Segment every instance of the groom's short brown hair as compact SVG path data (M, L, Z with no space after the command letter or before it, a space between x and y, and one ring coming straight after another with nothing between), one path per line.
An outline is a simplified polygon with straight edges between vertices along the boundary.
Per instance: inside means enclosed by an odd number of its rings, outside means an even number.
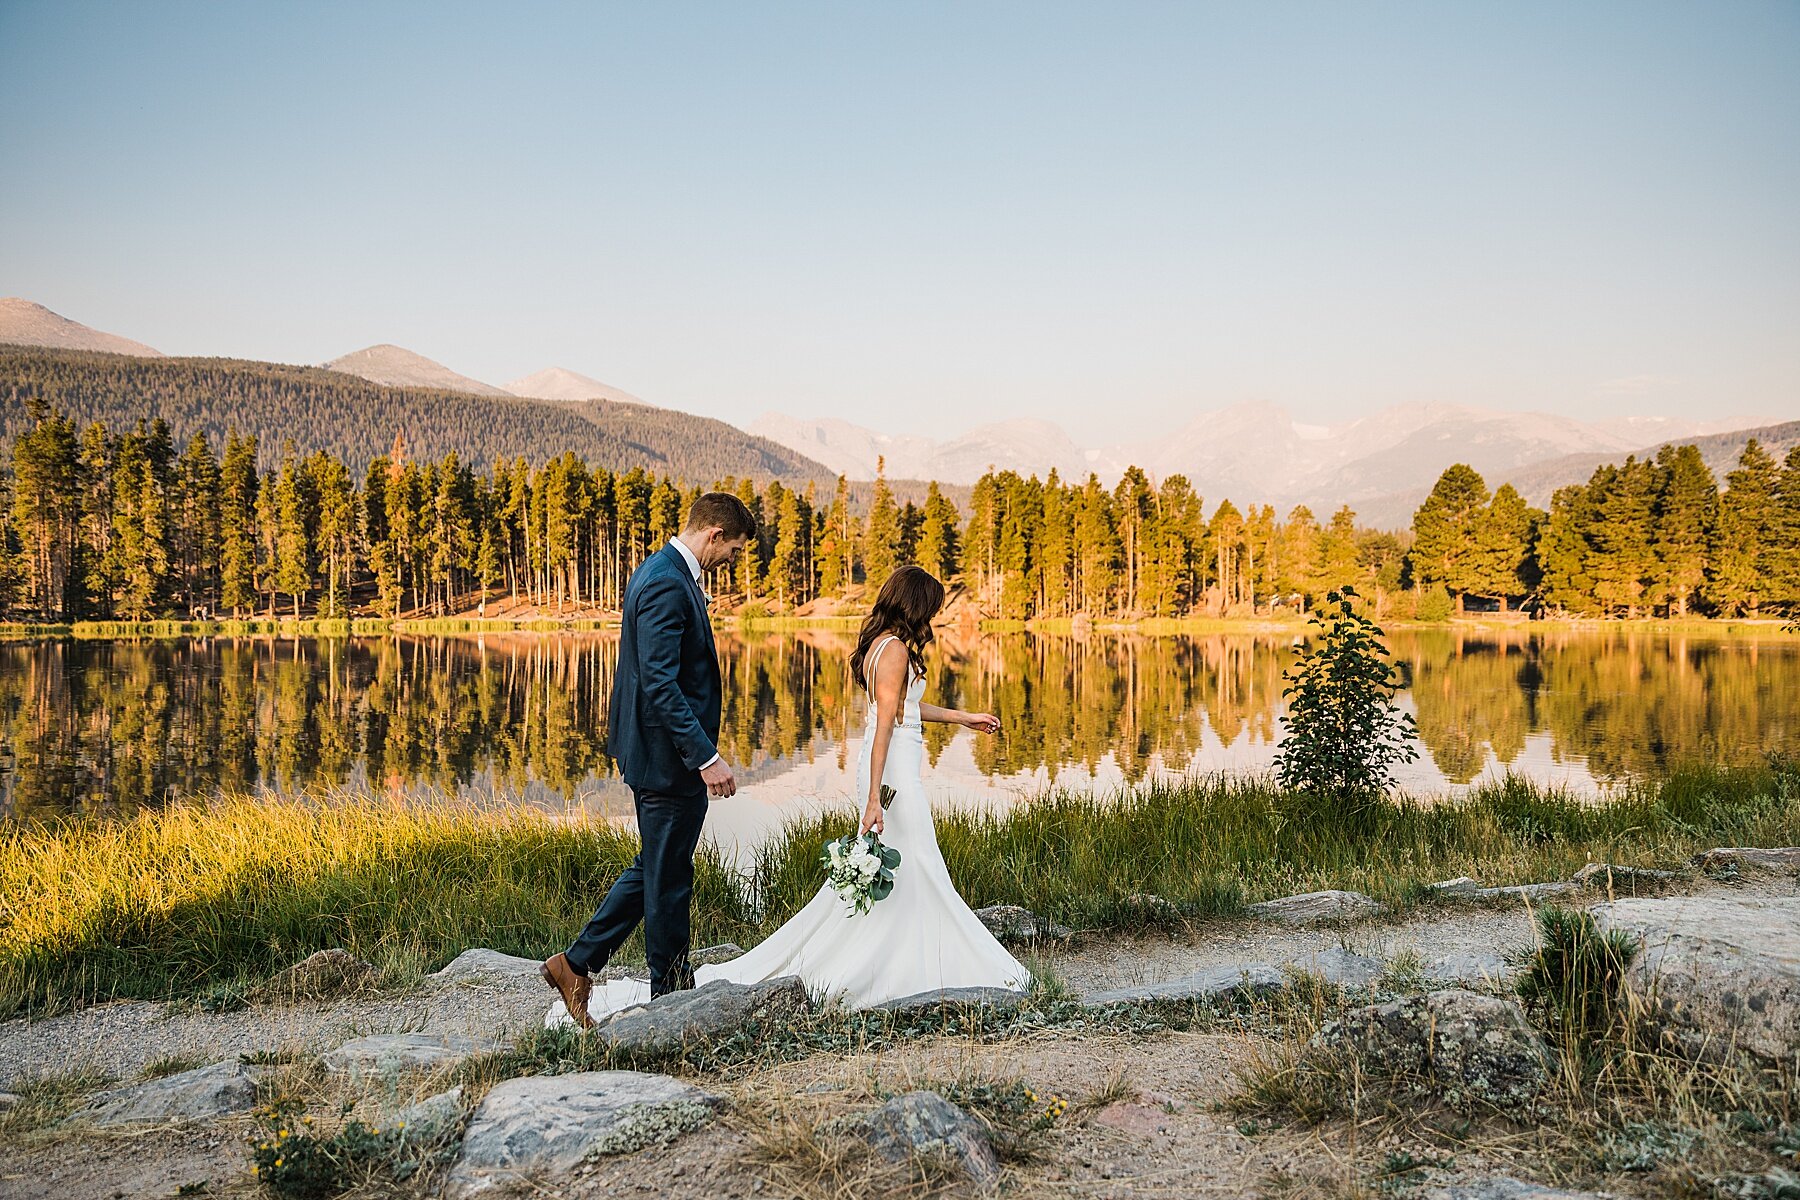
M683 531L696 531L718 527L727 540L753 537L757 530L755 518L743 501L730 493L716 491L703 494L691 505Z

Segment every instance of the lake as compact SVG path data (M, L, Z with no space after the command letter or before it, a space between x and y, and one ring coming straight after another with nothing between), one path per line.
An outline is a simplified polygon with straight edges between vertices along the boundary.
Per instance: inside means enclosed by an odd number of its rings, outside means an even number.
M630 800L602 747L617 637L604 632L357 638L200 638L150 641L22 640L0 643L0 812L11 818L117 813L215 792L341 788L410 797L435 793L630 815ZM1769 750L1800 751L1800 640L1787 636L1520 627L1395 630L1389 642L1409 684L1401 700L1418 718L1421 758L1401 771L1404 788L1418 794L1447 793L1508 770L1586 790L1690 761L1753 763ZM928 726L929 786L941 804L1007 804L1051 786L1097 789L1193 771L1260 771L1271 763L1280 726L1282 675L1295 653L1292 633L1182 635L997 633L943 640L931 651L931 701L996 713L1005 729L996 739ZM849 632L719 633L726 696L722 748L739 769L739 797L713 805L713 838L746 845L806 804L845 803L864 722L848 671Z

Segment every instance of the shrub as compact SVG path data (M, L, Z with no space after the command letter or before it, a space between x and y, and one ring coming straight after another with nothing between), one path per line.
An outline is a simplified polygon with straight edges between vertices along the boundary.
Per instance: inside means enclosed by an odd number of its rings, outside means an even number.
M1439 584L1426 589L1419 597L1415 611L1415 619L1422 622L1448 622L1454 613L1454 602L1445 588Z
M1287 732L1276 758L1277 773L1283 786L1317 795L1363 800L1385 793L1392 785L1392 766L1417 759L1416 726L1411 715L1402 713L1392 698L1400 684L1377 624L1356 611L1357 596L1352 588L1328 593L1326 606L1311 618L1316 640L1286 673Z

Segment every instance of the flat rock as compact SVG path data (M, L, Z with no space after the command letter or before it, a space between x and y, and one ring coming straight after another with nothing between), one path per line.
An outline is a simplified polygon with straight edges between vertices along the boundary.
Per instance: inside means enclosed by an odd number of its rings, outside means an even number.
M1170 1115L1163 1109L1150 1104L1121 1101L1110 1104L1096 1112L1091 1119L1093 1123L1140 1137L1147 1137L1166 1132Z
M1278 968L1263 961L1242 964L1213 966L1178 979L1157 983L1135 985L1089 993L1083 996L1083 1002L1090 1006L1149 1000L1210 1000L1237 994L1266 994L1278 991L1287 986L1287 976Z
M742 956L745 952L743 948L733 943L721 943L691 952L689 956L689 964L693 967L715 965L730 961Z
M1515 971L1502 954L1491 952L1470 952L1438 956L1428 961L1420 972L1426 982L1440 986L1461 985L1480 987L1493 987L1508 984Z
M262 989L272 996L293 999L326 999L354 992L373 985L378 975L376 967L339 948L320 950L276 975Z
M1422 1090L1427 1084L1453 1106L1466 1111L1486 1105L1504 1109L1524 1109L1534 1102L1550 1079L1552 1061L1547 1045L1530 1026L1518 1002L1451 988L1350 1011L1320 1032L1318 1043L1353 1051L1369 1074L1388 1078L1408 1090Z
M1309 957L1294 960L1289 965L1294 969L1314 975L1332 986L1350 989L1365 988L1377 981L1385 974L1385 964L1375 959L1357 954L1340 946L1332 946Z
M1632 895L1647 891L1659 891L1681 878L1680 874L1673 871L1623 866L1601 863L1589 863L1576 872L1570 880L1584 889Z
M1511 1177L1496 1176L1443 1185L1427 1190L1424 1194L1424 1200L1604 1200L1604 1194L1584 1191L1572 1191L1528 1183Z
M1551 881L1538 883L1477 889L1472 898L1484 900L1515 900L1534 901L1569 894L1581 890L1581 885L1570 881Z
M696 988L677 991L615 1014L599 1027L601 1034L615 1047L638 1050L678 1047L694 1041L723 1037L741 1030L752 1021L766 1022L786 1020L807 1009L811 1000L799 976L786 976L747 985L718 979Z
M1440 881L1427 885L1427 891L1442 897L1450 898L1472 896L1480 890L1480 883L1472 877L1463 876L1452 879Z
M382 1128L396 1128L406 1141L416 1144L436 1142L449 1137L461 1124L464 1116L463 1089L459 1086L404 1107L395 1112L382 1123Z
M358 1078L390 1077L435 1070L455 1065L493 1046L453 1034L398 1033L370 1035L352 1040L325 1054L321 1061L328 1072Z
M1735 1045L1771 1060L1789 1059L1800 1045L1800 898L1743 898L1709 896L1660 899L1625 899L1596 906L1592 912L1599 930L1626 932L1641 947L1627 973L1627 985L1644 998L1654 1019L1696 1056L1710 1055Z
M612 1152L642 1138L642 1145L676 1136L716 1108L721 1098L668 1076L624 1071L606 1071L512 1079L494 1086L469 1120L460 1152L446 1181L444 1195L451 1200L477 1196L498 1196L514 1189L531 1189L538 1177L563 1188L562 1176L589 1156Z
M492 982L524 978L537 978L542 964L539 960L514 956L483 948L474 948L464 951L443 968L427 977L428 982L437 985L455 985Z
M1016 1010L1023 1003L1025 992L999 987L964 987L917 993L871 1006L873 1010L900 1014L933 1010L944 1007L969 1007L984 1006L1006 1011Z
M1715 873L1731 869L1743 872L1793 873L1800 872L1800 847L1774 848L1720 847L1695 855L1694 862L1701 870Z
M1004 942L1031 942L1047 940L1062 941L1072 937L1074 931L1039 916L1027 909L1014 905L995 904L975 910L975 914L996 938Z
M95 1094L86 1107L71 1120L99 1126L182 1123L207 1120L252 1109L257 1101L255 1072L236 1061L226 1061L139 1084L113 1088Z
M1382 912L1384 907L1367 895L1352 891L1327 890L1285 897L1247 906L1245 912L1253 916L1276 920L1288 925L1301 926L1356 919Z
M990 1187L999 1179L1000 1167L981 1121L933 1091L916 1091L899 1096L853 1123L865 1132L871 1150L892 1162L910 1162L921 1156L954 1162L980 1188Z

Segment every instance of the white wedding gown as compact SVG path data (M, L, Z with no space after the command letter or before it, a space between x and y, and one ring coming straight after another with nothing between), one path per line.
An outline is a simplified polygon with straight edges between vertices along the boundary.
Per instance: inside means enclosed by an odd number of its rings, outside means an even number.
M884 816L883 843L901 852L892 893L861 916L850 916L845 902L827 886L778 930L739 958L696 970L696 985L722 979L744 984L797 974L812 992L860 1009L920 993L979 986L1026 989L1031 975L994 937L955 890L936 839L933 818L921 778L924 750L919 704L925 686L922 678L910 681L900 724L894 727L882 780L897 793ZM650 1000L648 980L629 978L595 983L588 1008L595 1019ZM871 700L857 773L857 799L866 803L876 712ZM573 1024L560 998L552 1003L546 1027Z

